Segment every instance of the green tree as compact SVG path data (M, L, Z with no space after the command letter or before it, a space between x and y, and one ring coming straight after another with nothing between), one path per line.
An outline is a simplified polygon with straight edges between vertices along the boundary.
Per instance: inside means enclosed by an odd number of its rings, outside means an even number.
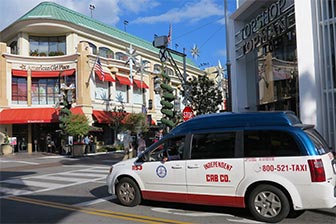
M123 129L123 121L127 114L127 113L124 109L123 103L121 106L115 107L114 107L112 111L113 117L112 115L110 125L113 129L114 142L115 140L116 142L117 136L118 132Z
M148 126L146 122L146 118L145 114L141 113L129 113L131 114L127 114L123 121L123 128L127 130L129 130L133 132L139 132L137 131L143 132L147 132L148 130Z
M74 136L78 137L79 135L81 137L89 133L89 122L86 116L82 114L71 114L63 118L63 123L64 121L65 126L64 130L67 135Z
M218 89L213 80L210 80L207 76L199 76L198 79L194 79L186 84L190 87L188 88L189 94L188 92L190 102L193 109L197 115L204 114L208 114L217 112L220 108L219 106L223 103L222 90ZM186 91L182 89L182 96L186 97Z

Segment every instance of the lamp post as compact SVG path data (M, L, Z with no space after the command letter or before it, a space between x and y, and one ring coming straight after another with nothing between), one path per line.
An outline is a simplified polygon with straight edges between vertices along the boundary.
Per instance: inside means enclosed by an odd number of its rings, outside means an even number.
M128 20L124 20L123 24L124 22L124 30L126 33L126 26L128 25L129 21Z
M95 5L91 4L90 3L89 8L91 12L91 18L93 18L93 10L95 9Z

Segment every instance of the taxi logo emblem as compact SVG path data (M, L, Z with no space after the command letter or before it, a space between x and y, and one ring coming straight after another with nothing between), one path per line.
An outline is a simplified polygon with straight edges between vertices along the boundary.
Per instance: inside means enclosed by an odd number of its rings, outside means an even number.
M167 170L163 165L159 165L161 166L158 166L156 170L156 174L161 178L164 178L167 174Z

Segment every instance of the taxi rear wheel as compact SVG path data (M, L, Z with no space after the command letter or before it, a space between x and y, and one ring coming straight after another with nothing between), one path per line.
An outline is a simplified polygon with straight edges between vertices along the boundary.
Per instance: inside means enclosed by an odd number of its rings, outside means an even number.
M116 191L117 197L121 204L123 205L132 207L137 205L140 204L141 200L141 196L139 188L135 182L131 179L127 177L123 177L119 182L116 187Z
M249 196L248 205L249 209L252 214L257 220L265 222L274 223L279 222L288 216L290 209L290 204L288 199L284 193L279 188L269 185L259 185L253 190Z

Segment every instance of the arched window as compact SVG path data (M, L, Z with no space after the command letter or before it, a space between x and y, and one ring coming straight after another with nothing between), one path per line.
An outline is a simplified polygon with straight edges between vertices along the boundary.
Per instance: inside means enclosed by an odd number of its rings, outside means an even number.
M155 63L153 72L156 73L161 73L161 65L160 64L156 64Z
M127 61L128 58L126 54L122 52L117 52L115 55L115 59L125 61Z
M147 69L148 71L151 65L150 61L146 60L142 60L146 67L148 67Z
M174 76L175 73L174 72L171 68L166 68L166 71L167 75L171 77Z
M113 60L114 56L114 52L108 48L106 47L100 47L99 50L99 56L107 58L112 58Z
M93 44L93 43L86 41L80 41L80 43L88 43L90 48L90 53L93 53L91 54L97 55L97 49L96 45Z

